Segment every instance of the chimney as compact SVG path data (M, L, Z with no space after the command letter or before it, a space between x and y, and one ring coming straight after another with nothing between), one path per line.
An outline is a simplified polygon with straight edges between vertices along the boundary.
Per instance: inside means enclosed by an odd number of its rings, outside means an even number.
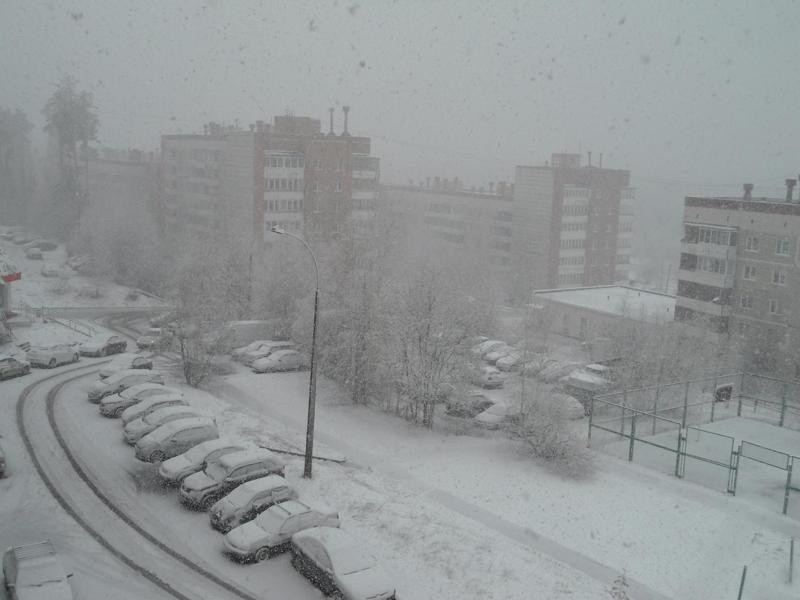
M785 181L787 189L786 192L786 202L790 203L793 202L793 190L797 182L795 179L786 179Z
M599 168L602 168L602 165L603 153L600 153L599 156Z
M494 182L490 182L488 183L489 193L493 193L494 191Z
M344 128L342 134L344 136L349 136L348 127L348 115L350 108L349 106L343 106L344 120Z
M434 181L434 189L440 189L440 178L439 176L435 176Z
M752 192L754 185L750 183L745 183L747 184L743 184L743 188L744 192L743 199L748 201L752 199Z
M591 167L592 165L592 153L591 151L587 151L588 159L588 166Z
M334 136L333 123L334 108L332 107L330 108L329 109L329 135Z
M257 120L256 123L256 130L259 134L264 132L264 126L265 124L263 120Z

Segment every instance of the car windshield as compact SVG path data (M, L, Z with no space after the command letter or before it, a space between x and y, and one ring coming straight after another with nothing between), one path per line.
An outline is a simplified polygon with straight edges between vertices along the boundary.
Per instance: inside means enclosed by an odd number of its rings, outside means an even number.
M206 466L205 473L210 477L216 481L221 481L226 478L228 473L224 466L218 461L214 461Z
M376 564L376 559L359 548L354 546L353 547L339 548L330 553L335 573L342 575L347 575L373 568Z
M196 464L202 462L206 457L209 453L209 448L203 444L195 446L185 453L186 459L191 463Z
M286 516L272 509L268 509L257 517L256 520L259 526L266 531L274 532L278 532L286 520Z

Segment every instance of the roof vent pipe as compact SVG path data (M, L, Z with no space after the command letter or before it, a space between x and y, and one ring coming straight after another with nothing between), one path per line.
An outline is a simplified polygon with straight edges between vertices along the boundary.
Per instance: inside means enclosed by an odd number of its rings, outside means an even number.
M333 125L333 121L334 109L335 108L331 107L329 109L329 135L334 135Z
M592 153L591 151L587 151L588 157L588 166L591 167L592 165Z
M599 156L599 163L598 167L602 169L602 165L603 153L600 153Z
M793 190L797 182L795 179L785 179L786 187L786 202L791 203L793 200Z
M348 115L350 108L349 106L343 106L344 120L344 127L342 135L345 136L349 136L348 127Z
M743 188L744 192L743 199L748 201L752 199L752 192L754 185L751 183L745 183L744 185L743 183Z

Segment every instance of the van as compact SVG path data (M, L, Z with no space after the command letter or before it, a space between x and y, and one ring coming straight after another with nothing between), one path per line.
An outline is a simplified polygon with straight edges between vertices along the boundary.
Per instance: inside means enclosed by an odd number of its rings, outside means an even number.
M217 439L219 435L216 425L212 420L205 417L183 419L166 423L140 439L135 445L135 455L137 459L146 462L158 463L183 453L197 445L207 441Z

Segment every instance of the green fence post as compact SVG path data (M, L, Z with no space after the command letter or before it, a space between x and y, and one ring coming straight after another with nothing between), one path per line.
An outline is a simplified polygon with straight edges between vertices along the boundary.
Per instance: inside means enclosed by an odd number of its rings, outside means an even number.
M633 462L634 452L635 435L636 425L636 413L633 413L632 416L630 432L630 438L628 458L629 462Z
M624 403L621 408L622 410L620 429L620 436L623 437L625 436L624 431L625 410L625 408Z
M594 407L594 398L592 395L590 402L590 409L588 417L588 428L587 447L590 447L591 441L592 430L592 426Z
M737 599L737 600L741 600L744 588L747 571L747 567L746 564L743 568Z
M686 428L686 424L688 405L688 398L690 382L688 380L685 385L684 404L683 408L682 423L682 428Z
M652 436L656 434L656 418L657 413L659 396L660 392L660 387L656 386L653 411Z
M783 514L786 515L788 510L788 506L790 494L791 484L792 479L793 457L790 457L788 461L787 468L787 475L785 487L785 491L783 507Z
M678 434L678 439L676 451L676 458L675 473L676 477L681 477L680 470L680 458L681 454L682 434L682 430L679 429Z
M791 537L790 545L789 562L789 584L791 584L793 580L794 553L794 537Z
M780 416L779 425L783 428L785 417L787 404L788 386L788 382L783 382L783 389L781 409Z
M711 410L710 422L714 422L714 417L716 401L716 396L718 384L718 379L715 374L713 381L712 397Z

